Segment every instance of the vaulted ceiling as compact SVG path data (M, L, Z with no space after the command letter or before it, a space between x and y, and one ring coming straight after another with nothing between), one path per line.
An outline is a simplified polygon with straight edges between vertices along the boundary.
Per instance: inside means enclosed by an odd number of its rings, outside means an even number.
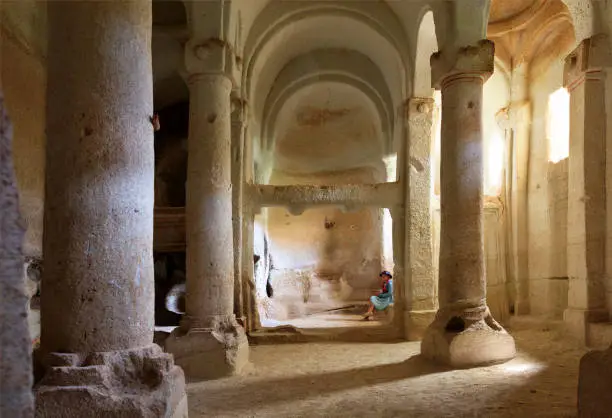
M512 69L524 64L529 64L530 74L533 78L540 73L554 60L566 54L574 44L575 40L571 14L561 0L492 0L487 36L496 43L496 56L504 63L507 68Z

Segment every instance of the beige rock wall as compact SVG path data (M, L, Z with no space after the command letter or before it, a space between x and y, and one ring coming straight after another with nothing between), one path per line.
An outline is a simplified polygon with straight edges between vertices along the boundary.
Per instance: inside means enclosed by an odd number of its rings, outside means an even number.
M42 61L36 57L21 44L3 28L0 31L0 72L7 105L14 127L14 161L20 196L21 211L27 225L27 230L24 245L25 256L42 256L42 222L44 191L45 101L45 71Z
M311 207L298 216L290 215L284 207L267 208L267 229L274 268L272 280L275 292L274 299L285 305L289 316L297 316L309 309L301 304L310 304L318 308L335 306L345 300L365 300L377 286L377 278L383 264L383 217L382 210L377 208L359 208L351 212L344 212L338 207ZM341 173L310 175L306 177L295 177L276 171L271 176L271 184L315 184L372 183L385 180L379 170L365 168Z
M567 264L566 251L567 241L566 237L567 225L567 159L554 164L548 161L548 142L546 128L546 119L549 95L563 86L563 61L560 59L552 64L547 71L531 82L531 97L533 109L532 130L529 161L529 185L528 189L529 225L529 266L531 313L559 318L567 305Z

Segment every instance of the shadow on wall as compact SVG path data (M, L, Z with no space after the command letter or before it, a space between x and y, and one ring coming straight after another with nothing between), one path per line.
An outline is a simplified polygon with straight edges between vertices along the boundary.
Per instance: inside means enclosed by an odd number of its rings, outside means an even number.
M185 207L186 195L185 185L187 176L187 144L189 117L189 102L182 102L162 109L159 113L161 128L155 135L155 207Z

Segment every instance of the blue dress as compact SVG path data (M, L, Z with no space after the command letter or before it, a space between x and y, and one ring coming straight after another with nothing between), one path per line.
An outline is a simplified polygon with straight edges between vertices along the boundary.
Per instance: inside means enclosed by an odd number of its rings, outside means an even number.
M376 296L371 296L370 300L374 307L378 311L385 310L389 305L393 303L393 280L391 279L386 282L383 288L383 291Z

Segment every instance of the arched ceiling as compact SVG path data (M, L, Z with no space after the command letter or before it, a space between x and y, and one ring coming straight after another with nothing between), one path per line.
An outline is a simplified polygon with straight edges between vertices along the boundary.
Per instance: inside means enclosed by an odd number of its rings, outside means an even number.
M279 4L272 4L263 10L254 24L245 47L244 91L250 99L256 118L260 121L266 98L277 76L290 61L299 56L303 56L315 50L328 49L344 49L358 52L370 58L380 69L394 95L394 103L399 104L406 91L406 74L408 66L408 55L400 53L400 45L407 45L404 33L395 16L383 3L377 3L387 11L388 27L397 29L393 35L370 15L365 16L358 10L331 7L328 1L327 5L309 6L307 2L283 2ZM290 8L297 3L301 8ZM360 4L351 1L349 5ZM289 10L280 10L288 6Z
M300 174L321 172L344 171L355 168L380 165L384 152L384 144L379 113L369 97L360 90L345 83L319 82L304 87L293 94L279 113L279 122L276 127L276 140L274 152L274 168L282 171Z
M286 65L277 77L267 97L262 119L263 137L268 148L272 147L275 136L275 129L280 120L281 112L285 107L286 103L300 90L313 84L324 82L335 82L331 85L339 86L345 84L361 91L370 101L375 108L381 123L382 135L385 139L385 147L388 152L391 147L394 117L394 105L383 75L378 67L372 61L362 54L350 50L322 49L296 58Z
M531 77L535 77L547 68L551 62L565 55L574 44L575 40L571 14L562 0L492 0L487 36L496 43L496 57L501 60L504 66L509 69L513 69L525 63L529 65L529 72Z

